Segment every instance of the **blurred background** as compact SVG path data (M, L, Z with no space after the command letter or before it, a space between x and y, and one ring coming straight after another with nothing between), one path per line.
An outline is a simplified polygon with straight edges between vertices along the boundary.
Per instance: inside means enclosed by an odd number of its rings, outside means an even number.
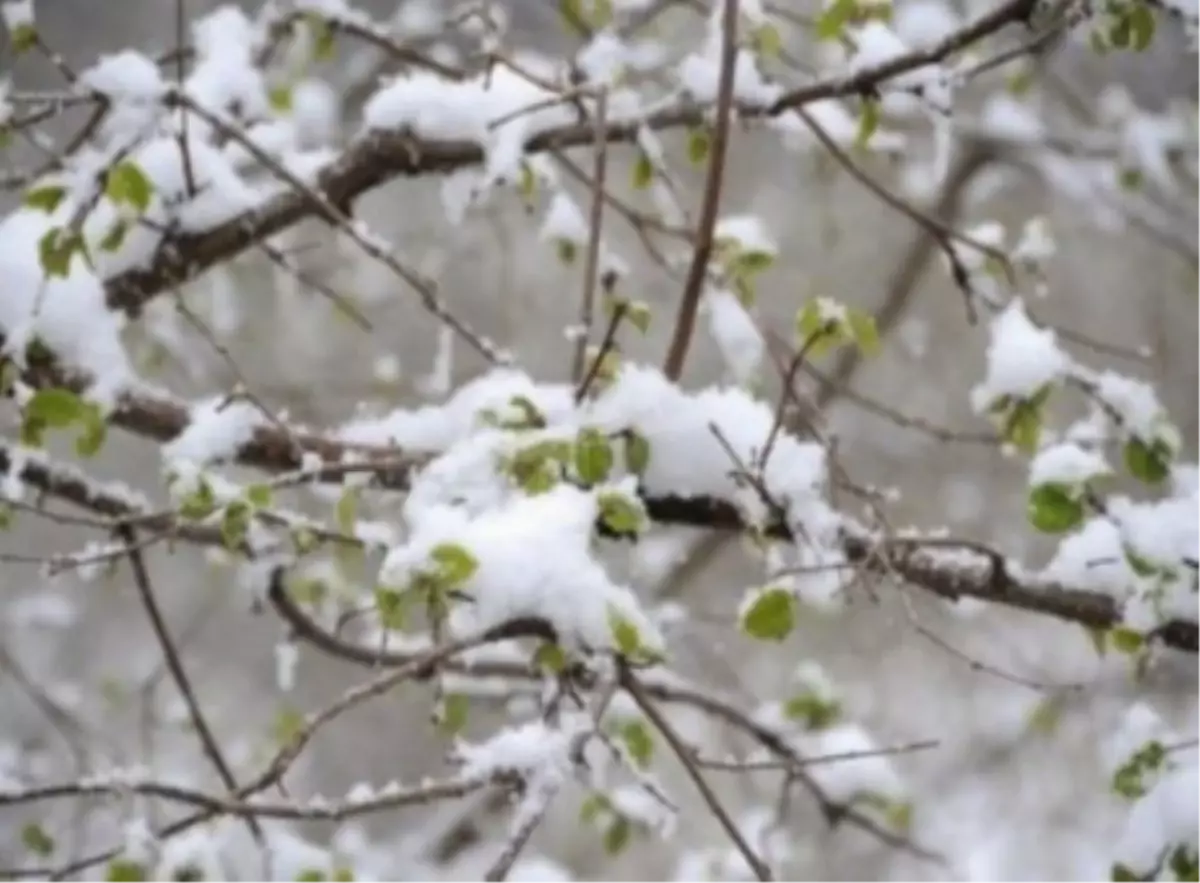
M896 759L915 800L916 838L954 858L952 868L933 866L850 830L830 830L799 794L787 822L803 851L792 869L802 879L941 878L1070 879L1107 866L1102 847L1121 831L1122 813L1109 804L1100 748L1136 695L1191 736L1196 715L1196 660L1167 658L1136 684L1122 659L1098 659L1084 630L1009 610L931 603L916 590L852 588L843 611L808 613L784 650L762 651L730 625L745 587L759 577L737 543L700 538L693 563L661 586L638 585L639 591L664 593L693 614L672 636L675 665L690 677L740 694L747 707L781 694L794 662L817 661L843 692L844 707L884 745L935 737L938 749ZM972 434L989 428L969 407L969 389L982 378L987 327L968 325L960 296L921 230L883 205L820 152L787 150L774 133L734 129L723 213L761 216L780 244L779 258L759 284L758 318L787 337L798 306L819 293L871 311L888 306L883 350L850 375L852 393L940 427ZM162 661L124 566L93 583L3 563L0 573L0 763L60 780L75 763L43 699L75 722L109 756L208 776L168 679L159 675L149 704L122 687L154 675ZM256 394L297 420L317 427L437 397L438 335L431 320L383 267L366 264L314 224L285 235L307 265L353 296L376 330L365 335L312 292L287 283L260 258L240 258L220 286L203 280L179 295L225 329L222 339ZM1073 350L1093 366L1109 365L1153 383L1185 436L1185 459L1195 460L1197 428L1196 203L1185 193L1166 230L1148 233L1124 223L1104 224L1093 202L1068 199L1016 163L986 160L943 203L960 227L999 220L1013 242L1028 219L1045 214L1058 245L1043 297L1030 298L1039 318L1133 352L1134 358ZM501 194L456 226L445 220L439 180L389 183L363 198L357 212L409 262L436 279L452 310L515 352L521 365L539 379L566 379L572 347L562 332L578 315L580 269L559 263L519 199ZM364 675L302 648L297 689L284 697L276 686L274 647L283 631L270 615L252 615L232 568L186 548L149 555L159 591L210 719L225 743L253 757L282 706L316 709ZM882 417L843 394L823 414L852 477L901 492L887 512L893 526L946 527L953 536L985 541L1036 565L1051 551L1025 524L1025 463L988 444L945 442ZM428 696L413 690L362 709L322 733L299 770L313 790L337 795L359 780L413 779L440 765L445 746L428 722ZM1197 63L1178 28L1164 23L1150 52L1097 58L1084 42L1060 47L1033 99L1070 132L1064 92L1093 106L1106 88L1120 84L1147 110L1196 101ZM721 835L684 778L667 776L688 817L673 842L642 840L611 864L595 832L580 828L574 808L553 815L533 843L560 867L525 868L527 875L661 879L677 873L678 842L711 845ZM175 29L172 0L37 0L39 31L78 68L119 47L168 50ZM226 362L172 318L171 297L161 297L129 340L148 375L182 396L228 391L235 381ZM635 232L610 212L606 240L631 266L628 287L655 310L651 332L625 340L628 357L661 361L681 284L647 258ZM510 0L510 44L552 55L576 49L552 1ZM150 443L116 433L92 469L162 498L157 454ZM23 517L0 543L7 550L47 554L79 548L88 537L74 529ZM491 852L467 845L421 863L391 865L392 878L477 876ZM374 818L366 832L390 848L430 835L452 817L423 810ZM17 58L0 46L0 72L22 89L59 88L56 72L37 58ZM722 362L702 323L684 381L696 386L722 379ZM1086 684L1084 690L1036 689L987 673L917 633L912 616L967 655L1021 679L1051 685ZM0 810L0 868L23 864L18 833L29 812ZM339 88L374 63L365 51L345 41L327 78ZM688 210L700 199L701 173L682 160L682 137L666 136ZM687 9L667 14L657 32L685 46L703 31L701 18ZM747 808L764 799L761 782L724 777L713 782L730 805ZM614 188L636 205L647 202L630 188L631 153L612 150ZM889 186L905 185L906 164L876 155L866 167ZM983 115L1000 76L963 97L960 112ZM476 376L484 366L457 348L450 367L453 386ZM34 148L17 141L0 161L21 169L37 157ZM100 821L80 829L91 846L110 844L113 828ZM372 0L357 5L383 21L396 10L394 2ZM45 132L60 139L79 121L65 117ZM217 5L209 0L186 0L191 18ZM356 109L345 107L343 139L355 132ZM979 147L965 137L956 146L956 163ZM3 410L0 431L13 432L13 411ZM304 832L319 843L330 831L316 827ZM967 18L986 6L951 10Z

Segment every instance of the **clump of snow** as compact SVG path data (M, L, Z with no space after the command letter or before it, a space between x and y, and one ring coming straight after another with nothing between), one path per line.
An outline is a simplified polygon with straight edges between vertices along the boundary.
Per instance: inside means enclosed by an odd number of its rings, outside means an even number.
M540 719L518 726L502 729L485 742L476 744L460 742L456 752L462 764L464 778L473 779L509 774L529 779L564 779L569 776L572 765L571 750L583 724L579 718L567 717L562 727L553 727Z
M778 253L778 247L759 216L753 215L736 215L719 218L714 231L714 237L717 242L729 241L736 245L738 251L769 255L773 257Z
M265 422L262 413L250 403L243 401L232 401L226 396L218 396L196 405L192 409L188 426L176 439L162 447L164 461L173 465L182 462L200 466L233 457L239 448L251 440L255 430Z
M0 16L10 34L14 34L20 29L34 26L34 9L33 0L8 0L0 5Z
M1055 382L1069 369L1071 362L1059 345L1055 332L1051 329L1039 328L1030 320L1021 301L1015 298L990 324L990 338L987 353L987 373L984 381L971 390L973 408L982 413L1003 395L1023 400L1030 398L1046 385Z
M1148 443L1163 441L1173 452L1178 450L1180 443L1178 433L1168 421L1166 411L1159 401L1154 389L1147 383L1110 371L1105 371L1095 379L1095 395L1109 407L1118 414L1124 431Z
M736 469L730 451L746 466L754 464L762 452L775 418L769 406L738 389L715 387L690 394L678 388L654 368L627 364L593 405L588 419L613 432L634 428L649 441L651 456L641 482L648 493L708 496L739 503L753 518L767 515L756 491L741 485L732 474ZM803 443L783 432L778 436L764 470L764 483L774 500L789 512L789 517L806 523L807 530L816 527L812 519L823 519L829 510L820 496L826 479L825 454L819 444Z
M396 78L373 95L364 108L364 125L369 130L410 130L420 137L437 140L472 142L484 150L488 176L491 181L512 180L517 176L526 143L541 132L574 122L574 111L554 93L533 83L502 65L469 80L455 81L420 71Z
M557 242L562 241L581 246L588 240L588 224L579 208L570 195L560 190L554 195L541 227L540 236L543 240Z
M709 330L719 349L727 369L735 382L741 385L748 385L758 377L765 351L765 342L754 320L735 294L725 289L710 289L705 294L703 303L709 320Z
M517 496L473 517L458 507L406 505L405 512L413 532L407 542L390 550L379 576L386 585L405 586L428 563L431 550L440 543L458 543L478 561L478 568L461 588L473 602L455 607L451 625L458 631L470 632L524 617L542 617L551 624L563 645L595 650L613 647L611 616L616 613L636 627L642 648L661 655L664 640L631 591L613 582L590 554L591 538L599 512L595 495L563 484L550 491L536 496Z
M67 223L67 207L64 203L53 215L34 209L19 209L0 222L0 279L5 280L0 290L0 326L6 338L5 351L21 363L27 344L37 336L61 359L90 373L96 379L90 395L102 404L112 404L118 391L134 376L119 335L125 318L107 308L103 285L78 254L71 259L67 275L47 278L40 261L39 243L51 230Z
M1085 449L1073 443L1060 443L1045 448L1039 452L1030 465L1029 483L1031 487L1049 484L1079 485L1111 472L1109 465L1101 453Z

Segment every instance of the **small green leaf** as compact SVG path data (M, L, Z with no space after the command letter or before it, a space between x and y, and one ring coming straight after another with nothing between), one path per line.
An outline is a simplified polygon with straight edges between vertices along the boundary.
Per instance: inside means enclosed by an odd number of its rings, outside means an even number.
M580 808L580 821L585 824L590 824L598 820L604 814L611 812L612 807L609 799L602 793L596 792L589 795L583 802Z
M318 61L332 60L335 53L335 34L331 23L323 17L314 13L306 14L306 20L313 37L313 47L314 59Z
M769 588L760 594L743 614L741 624L743 630L751 636L763 640L782 641L790 634L795 624L795 601L790 592L781 588Z
M628 844L632 833L632 827L628 818L623 815L616 815L606 831L603 840L604 849L610 855L614 856L622 852Z
M116 165L108 171L105 188L106 194L113 203L130 205L140 212L144 212L149 207L153 194L153 186L141 168L131 161L124 161Z
M1172 457L1172 452L1169 446L1161 440L1156 440L1150 445L1139 438L1135 437L1128 441L1124 447L1124 459L1129 472L1135 477L1148 484L1159 484L1169 476Z
M654 178L655 171L652 161L644 151L639 151L634 164L632 174L632 185L635 190L644 190L649 188Z
M686 146L686 154L689 161L697 165L704 163L707 159L711 148L711 137L707 129L699 127L693 127L688 132Z
M866 148L869 144L871 138L877 130L879 125L881 116L879 102L871 99L865 99L862 103L862 111L859 121L854 143L855 148Z
M1108 631L1112 646L1119 652L1129 655L1139 652L1145 645L1145 638L1139 631L1123 626L1117 626Z
M54 212L65 197L66 191L64 187L57 185L43 185L26 192L22 201L24 206L50 213Z
M587 485L595 485L606 480L612 468L614 459L610 440L601 432L593 428L584 428L577 435L574 451L574 466L579 479Z
M833 699L825 699L811 691L787 699L783 709L786 717L792 720L802 721L808 730L820 730L828 728L841 717L841 704Z
M438 717L439 728L447 735L452 736L459 734L465 727L467 722L469 709L469 699L465 694L451 693L444 696L440 705Z
M256 508L261 509L270 507L272 502L273 494L272 488L268 485L263 483L256 483L249 485L246 489L245 496L247 501Z
M567 657L565 652L559 645L549 642L543 642L534 653L534 664L539 668L555 674L563 673L567 666Z
M389 630L403 630L407 620L407 612L412 598L412 594L385 587L377 587L374 591L374 597L375 605L382 627Z
M1129 10L1128 17L1133 49L1138 52L1145 51L1150 45L1155 35L1155 18L1147 3L1141 2L1134 2Z
M55 841L37 822L31 822L24 825L21 830L21 841L26 850L40 857L48 857L55 851Z
M61 227L55 227L46 231L39 241L39 262L47 278L59 277L66 278L70 273L70 262L76 252L85 253L81 235L71 233Z
M1172 852L1168 861L1169 867L1176 881L1197 881L1200 876L1200 852L1197 848L1181 842Z
M645 721L639 720L625 721L620 730L620 735L631 758L639 768L644 769L648 767L652 759L655 748L655 744Z
M445 586L450 587L460 587L474 575L478 568L478 561L464 546L453 543L443 543L434 547L430 553L430 557L439 565L439 575Z
M841 38L845 25L852 21L857 12L857 5L855 0L834 0L820 15L817 19L815 29L815 35L819 41L829 41Z
M325 873L322 869L314 868L306 868L299 871L294 879L295 883L323 883L327 878Z
M174 869L171 874L171 879L177 883L197 883L204 880L203 870L199 865L193 864L184 864Z
M643 334L648 332L652 316L650 306L643 301L638 300L627 302L625 311L625 315L631 324Z
M281 84L271 87L268 93L269 106L279 114L289 114L293 107L293 92L291 86L287 84Z
M627 536L639 534L647 523L646 511L640 501L615 491L609 491L599 495L600 520L612 533L621 536Z
M180 516L188 520L199 520L211 515L216 508L216 500L210 485L202 479L198 483L196 488L181 501L179 508Z
M559 260L564 264L569 266L575 262L577 256L578 248L574 241L560 238L556 242L556 252Z
M1134 881L1140 881L1147 879L1140 875L1127 865L1123 863L1117 862L1112 865L1110 871L1110 879L1116 883L1134 883Z
M633 430L628 430L623 434L626 469L631 473L639 476L643 475L649 464L651 454L650 445L646 438Z
M40 389L32 396L25 406L24 413L27 417L33 416L50 428L67 428L82 416L84 408L84 402L78 395L69 390L61 388Z
M783 42L779 29L769 22L760 25L751 33L751 44L756 54L763 58L773 60L782 56Z
M862 351L869 356L879 351L880 342L875 317L869 313L856 309L849 309L847 319L850 331Z
M343 491L335 506L335 521L340 532L347 535L353 535L356 529L358 517L358 497L359 489L355 487L347 487Z
M1027 514L1032 525L1041 532L1053 534L1061 533L1074 529L1082 523L1085 512L1083 503L1076 491L1069 486L1057 483L1047 483L1033 488L1030 493L1027 506Z
M38 35L34 25L27 23L20 23L10 32L10 40L14 54L19 55L32 49L38 44Z
M126 859L114 859L108 865L105 879L111 883L135 883L148 880L148 874L145 866L140 863Z
M128 222L118 218L112 225L99 243L101 250L110 253L115 252L121 248L127 235L129 228Z
M75 441L75 448L77 455L83 458L89 458L96 455L103 446L107 436L107 424L98 406L90 402L84 404L80 420L83 428L80 434Z
M221 520L220 529L222 540L226 548L233 551L240 550L245 544L251 521L252 511L250 506L243 500L233 500L226 506Z
M295 709L288 707L283 707L276 713L272 727L272 732L275 742L281 747L291 745L300 735L304 731L305 723L304 715Z

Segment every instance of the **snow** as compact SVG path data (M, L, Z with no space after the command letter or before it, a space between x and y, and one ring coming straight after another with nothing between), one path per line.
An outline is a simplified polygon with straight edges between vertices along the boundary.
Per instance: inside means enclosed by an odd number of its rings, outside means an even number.
M1043 387L1058 380L1070 368L1070 361L1059 345L1054 330L1037 327L1029 318L1021 301L1015 300L992 320L989 330L989 344L987 350L987 371L985 379L971 391L972 403L977 412L983 412L1002 396L1028 400Z
M130 102L141 104L151 104L161 99L166 94L166 86L155 63L142 53L129 50L105 56L93 66L83 71L79 77L79 86L100 94L117 103Z
M579 208L570 195L560 190L553 197L542 224L540 236L544 241L567 242L581 247L587 242L589 230L588 224Z
M36 335L65 362L89 372L97 381L89 394L102 404L112 404L119 389L133 376L120 337L124 316L107 309L103 285L77 254L71 261L67 276L47 278L39 260L39 242L52 228L66 224L71 207L66 199L51 216L36 209L19 209L0 222L0 276L5 283L0 291L0 326L6 338L4 350L22 362L26 346Z
M775 418L771 407L739 389L716 387L689 394L671 383L656 369L638 365L626 365L594 405L588 419L611 432L633 427L650 443L651 457L641 482L648 493L708 496L741 504L753 517L766 514L756 493L740 486L730 472L736 467L726 446L746 465L754 463L765 443ZM823 532L811 519L821 520L827 511L820 492L826 478L824 452L818 444L803 443L783 433L779 436L764 471L764 482L774 499L788 510L791 517Z
M578 734L577 727L583 723L577 719L567 718L562 728L555 728L540 720L501 730L485 742L477 744L459 742L457 753L462 763L462 773L466 779L484 778L505 774L514 774L531 780L566 779L571 769L570 749Z
M938 0L910 0L895 4L892 24L899 38L906 44L917 49L930 47L943 39L960 27L961 21L951 6Z
M765 352L765 343L756 324L737 296L726 289L708 289L703 300L709 321L709 330L719 349L727 369L734 381L740 385L749 385L758 377Z
M1179 443L1178 435L1167 421L1167 414L1150 384L1110 371L1104 371L1095 380L1095 395L1119 415L1123 428L1127 433L1149 443L1162 439L1172 451L1178 450Z
M376 92L364 108L364 125L367 130L410 130L419 137L432 140L474 143L484 150L487 173L490 181L514 180L527 142L539 133L574 122L576 113L553 93L533 83L504 66L497 66L487 76L481 75L465 81L452 81L424 71L418 71L396 78Z
M33 26L34 20L34 9L33 0L8 0L0 5L0 17L3 21L10 35L15 33L20 28Z
M1039 451L1030 465L1029 486L1034 487L1050 484L1081 485L1105 474L1111 474L1111 469L1103 455L1071 443L1062 443L1050 446Z
M177 438L162 447L162 455L166 463L173 465L183 462L194 465L204 465L233 457L239 448L251 440L256 429L264 423L264 416L256 407L246 401L230 401L228 396L216 396L191 408L189 425Z
M460 589L472 597L473 603L455 607L451 625L462 635L523 617L539 617L548 621L565 647L601 649L613 646L609 612L616 612L636 627L643 648L661 654L664 641L649 617L643 612L633 592L613 582L590 553L591 538L599 510L594 494L561 484L550 491L536 496L515 495L474 516L455 506L427 503L417 487L404 508L412 532L407 542L391 549L383 564L379 581L388 586L405 587L427 563L432 549L442 543L458 543L478 561L478 568Z
M775 256L779 248L760 217L753 215L735 215L723 217L719 219L714 230L714 237L717 242L729 241L735 243L740 253L754 253Z

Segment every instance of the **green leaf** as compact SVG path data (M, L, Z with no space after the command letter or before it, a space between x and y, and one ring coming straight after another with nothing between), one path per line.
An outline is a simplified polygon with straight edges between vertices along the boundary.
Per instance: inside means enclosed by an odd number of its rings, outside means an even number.
M525 396L517 395L510 400L509 406L520 412L520 417L515 420L505 420L500 425L507 429L529 429L544 428L547 424L546 418L533 402Z
M19 55L34 48L38 42L38 35L34 25L27 23L23 23L16 26L10 33L10 41L14 54Z
M321 883L327 879L325 872L321 869L317 868L306 868L299 871L294 879L295 883Z
M67 428L82 416L85 402L75 393L64 388L49 388L37 391L26 404L24 411L25 417L33 417L39 420L48 428Z
M375 605L382 627L389 630L402 630L406 624L407 612L413 598L412 594L385 587L377 587L374 591L374 597Z
M1176 881L1197 881L1200 876L1200 853L1197 848L1181 842L1172 852L1168 861L1168 865Z
M465 694L451 693L444 696L440 705L438 716L438 726L446 735L453 736L461 732L465 727L467 722L469 709L469 699Z
M878 352L880 344L878 332L874 315L854 308L848 310L847 320L851 334L863 352L868 355Z
M615 647L621 655L628 657L636 656L641 646L640 635L636 626L627 618L610 605L608 612L608 622L610 631Z
M107 423L103 416L99 407L93 403L84 403L80 420L82 431L75 441L75 450L78 456L86 459L96 455L103 446L107 436Z
M768 59L777 59L782 55L783 41L779 29L769 22L760 25L751 33L751 44L755 53L761 57Z
M318 61L332 60L335 53L335 34L334 29L329 21L320 15L313 13L306 14L306 20L313 37L313 47L314 59Z
M610 440L601 432L593 428L584 428L577 435L574 451L575 470L580 480L587 485L594 485L606 480L612 468L614 459Z
M535 652L533 660L537 667L555 674L563 673L567 666L567 657L565 651L557 644L549 642L543 642Z
M272 489L269 485L262 483L255 483L248 486L245 493L246 500L253 506L259 509L267 508L272 504L273 493Z
M688 132L686 146L686 154L689 161L694 164L699 165L707 160L711 147L711 137L707 129L699 127L693 127Z
M1159 484L1169 476L1172 457L1171 448L1159 438L1149 445L1140 438L1134 437L1128 441L1124 447L1124 458L1126 466L1131 474L1138 479L1149 484Z
M199 865L193 864L184 864L174 869L171 874L171 879L177 883L196 883L204 880L203 870Z
M839 702L833 699L825 699L813 692L807 692L787 699L783 706L784 713L787 718L803 722L808 730L824 730L840 719L842 710Z
M44 185L27 191L22 200L24 206L50 213L54 212L65 197L66 191L64 187L57 185Z
M272 726L272 732L275 742L281 747L291 745L300 735L304 731L305 723L305 716L295 709L288 707L283 707L276 714Z
M21 841L26 850L40 857L49 857L55 850L55 841L37 822L31 822L24 825L21 830Z
M336 883L354 883L355 877L353 869L349 867L338 867L334 869L332 880Z
M1125 626L1115 626L1109 632L1109 636L1112 646L1119 652L1129 655L1139 652L1145 645L1145 637L1139 632Z
M135 881L145 881L149 879L147 869L141 863L125 859L114 859L108 865L105 879L111 883L135 883Z
M1061 533L1074 529L1082 523L1085 513L1083 503L1075 489L1067 485L1056 483L1047 483L1033 488L1030 493L1027 506L1027 514L1032 525L1041 532L1053 534Z
M244 500L233 500L226 506L220 524L220 531L223 543L227 549L234 551L239 550L244 546L251 522L252 511L250 506Z
M127 235L129 228L128 222L118 218L112 225L99 243L101 250L110 253L115 252L121 248Z
M1155 35L1155 18L1147 3L1141 2L1133 2L1128 13L1129 28L1132 41L1132 48L1138 52L1145 51L1150 45Z
M596 821L604 814L611 812L612 808L611 802L604 793L596 792L589 795L583 802L580 808L580 821L585 824L590 824Z
M643 151L639 151L634 164L632 174L632 185L635 190L644 190L650 187L653 181L655 172L653 164L649 156Z
M561 238L556 241L556 252L559 260L564 264L569 266L575 262L578 250L576 243L570 240Z
M623 815L616 815L606 831L603 840L604 849L610 855L614 856L622 852L628 845L632 832L632 826L628 818Z
M768 588L758 596L742 616L741 627L750 636L763 640L782 641L790 634L795 624L795 601L791 593L782 588Z
M620 731L620 735L631 758L640 769L646 769L652 760L655 744L645 720L630 720L623 724Z
M643 334L648 332L652 316L651 310L648 304L640 300L632 301L626 303L625 315L629 322Z
M1123 863L1117 862L1112 865L1110 872L1110 879L1116 883L1134 883L1134 881L1142 881L1144 878L1127 865Z
M869 144L871 138L877 130L880 122L880 103L872 99L864 99L862 103L862 112L859 120L854 142L855 148L866 148Z
M855 0L834 0L820 15L817 19L815 29L815 37L821 41L838 40L842 35L845 25L853 19L857 12L857 5Z
M216 508L216 499L208 482L201 479L198 483L196 488L181 501L179 508L180 516L188 520L198 520L208 517Z
M123 161L110 169L107 175L105 188L106 194L114 203L131 205L140 212L145 212L149 206L153 195L153 186L141 168L131 161Z
M268 93L268 99L270 107L279 114L288 114L292 111L293 105L293 92L291 86L287 84L280 84L271 87Z
M615 534L622 536L636 535L646 526L647 520L645 510L640 501L615 491L610 491L599 494L598 501L601 523Z
M464 546L453 543L442 543L431 549L430 556L439 566L439 575L445 586L453 588L463 585L474 575L478 568L478 561Z
M649 464L651 454L650 445L646 438L633 430L628 430L623 434L626 469L631 473L639 476L643 475Z
M76 252L85 254L82 238L79 234L73 234L61 227L55 227L46 231L39 241L39 262L47 278L59 277L64 278L69 277L71 260Z
M342 493L335 506L335 521L341 534L353 535L356 529L358 517L358 499L359 489L355 487L347 487Z
M1111 784L1112 790L1117 794L1131 800L1141 799L1149 790L1150 784L1146 780L1154 774L1163 770L1167 762L1167 753L1162 743L1156 740L1150 740L1144 744L1123 764L1115 771Z

